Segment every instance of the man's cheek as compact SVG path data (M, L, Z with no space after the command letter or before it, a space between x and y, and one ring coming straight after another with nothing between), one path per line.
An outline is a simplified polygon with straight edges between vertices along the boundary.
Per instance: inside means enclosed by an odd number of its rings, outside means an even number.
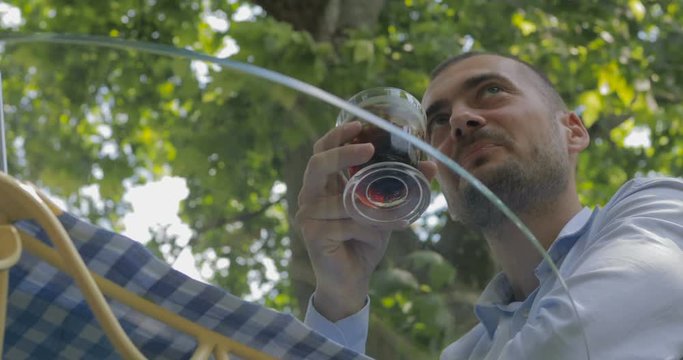
M437 144L432 144L432 146L436 147L441 153L449 157L449 158L453 158L454 152L454 142L450 140L452 139L446 138L442 139L444 140L438 141L437 140Z

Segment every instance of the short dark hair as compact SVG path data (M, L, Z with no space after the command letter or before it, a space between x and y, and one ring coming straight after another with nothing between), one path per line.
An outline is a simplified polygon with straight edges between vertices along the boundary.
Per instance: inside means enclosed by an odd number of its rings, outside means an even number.
M466 59L477 56L484 56L486 55L497 56L509 59L523 65L537 76L537 80L540 80L540 86L539 90L544 94L551 105L555 108L553 109L567 111L567 106L554 85L543 71L531 64L513 55L502 54L491 52L478 52L468 52L453 56L442 62L433 69L430 75L430 79L433 80L447 68L454 64Z

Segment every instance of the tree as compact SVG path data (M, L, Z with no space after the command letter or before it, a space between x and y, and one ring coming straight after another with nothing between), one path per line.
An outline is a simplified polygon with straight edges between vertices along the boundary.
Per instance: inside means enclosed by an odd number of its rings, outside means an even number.
M379 1L192 1L108 1L23 0L17 3L25 23L7 31L25 33L43 31L101 35L160 43L215 54L233 40L239 49L231 58L288 74L345 98L367 87L389 85L403 88L418 96L426 90L430 69L445 58L471 49L511 53L544 69L571 107L580 111L594 141L579 163L579 187L584 204L603 204L620 184L633 175L651 172L680 176L683 168L682 90L683 68L675 61L681 53L683 11L676 1L573 2L551 1ZM297 231L291 224L303 170L314 140L333 125L337 109L285 88L229 71L209 67L205 77L196 75L197 63L131 51L43 44L5 45L0 63L3 73L12 173L33 181L68 200L71 209L95 221L115 228L128 207L121 201L125 183L141 183L170 174L185 178L191 193L183 203L182 216L195 232L190 245L212 267L229 260L229 267L217 272L212 281L238 295L249 294L248 281L267 282L265 259L271 259L281 278L261 301L267 305L301 315L313 286L312 273ZM379 358L431 358L476 322L470 311L478 292L494 271L482 239L439 213L410 230L394 234L389 251L373 282L373 318L368 353ZM149 244L152 248L169 247L162 255L171 257L181 249L162 228ZM102 201L98 202L79 191L87 184L97 184ZM633 132L647 134L650 146L630 146ZM210 27L211 20L228 19L227 29ZM251 9L250 17L238 22L247 9Z

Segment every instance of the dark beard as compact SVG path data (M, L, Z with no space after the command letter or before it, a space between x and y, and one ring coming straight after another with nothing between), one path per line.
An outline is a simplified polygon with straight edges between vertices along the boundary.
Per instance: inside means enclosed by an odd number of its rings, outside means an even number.
M515 159L510 159L488 173L480 180L516 214L535 215L545 211L552 211L552 205L554 201L565 188L569 179L569 162L558 153L553 154L536 149L534 159L526 166ZM456 205L457 218L466 225L472 226L484 231L493 230L508 222L507 217L475 187L462 180L459 199Z

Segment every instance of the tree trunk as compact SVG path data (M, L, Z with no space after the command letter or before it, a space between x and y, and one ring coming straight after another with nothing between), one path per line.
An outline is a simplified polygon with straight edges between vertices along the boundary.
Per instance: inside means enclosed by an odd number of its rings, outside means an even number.
M287 155L287 166L284 167L284 180L287 185L287 198L290 228L289 232L292 255L289 267L290 280L293 288L294 295L298 303L299 315L304 314L307 305L308 299L313 292L315 287L315 280L312 268L309 260L307 251L301 238L299 230L295 224L294 218L298 208L298 194L302 184L302 179L308 160L312 153L312 143L308 142L301 146L290 151Z
M335 38L343 37L346 29L370 28L376 24L384 4L384 0L253 0L256 4L262 7L269 15L278 20L291 24L294 29L309 32L317 41L329 41Z
M385 0L330 0L326 1L312 0L256 0L258 4L271 16L278 20L290 23L295 29L310 32L317 41L329 41L337 46L342 44L347 29L370 28L376 25ZM315 280L306 249L293 220L298 208L298 196L302 183L302 177L313 147L314 139L286 153L286 164L283 174L287 189L287 201L291 227L290 233L292 256L289 267L294 296L298 304L299 317L304 314L309 299L315 288ZM367 354L382 359L424 359L425 354L377 317L373 315L370 324L370 334L367 345ZM415 234L397 233L387 253L389 257L404 255L419 246Z
M329 41L336 37L342 37L346 29L365 27L369 28L376 25L381 10L384 4L384 0L331 0L324 1L318 0L254 0L256 4L262 7L269 15L278 20L289 23L296 29L309 32L317 41ZM315 281L307 252L296 226L291 226L290 231L292 258L290 264L290 277L301 315L305 312L307 302L315 287ZM294 216L299 207L297 199L301 186L302 178L308 159L312 152L313 140L292 150L286 155L287 163L284 172L284 180L287 186L287 199L290 224L294 224Z

